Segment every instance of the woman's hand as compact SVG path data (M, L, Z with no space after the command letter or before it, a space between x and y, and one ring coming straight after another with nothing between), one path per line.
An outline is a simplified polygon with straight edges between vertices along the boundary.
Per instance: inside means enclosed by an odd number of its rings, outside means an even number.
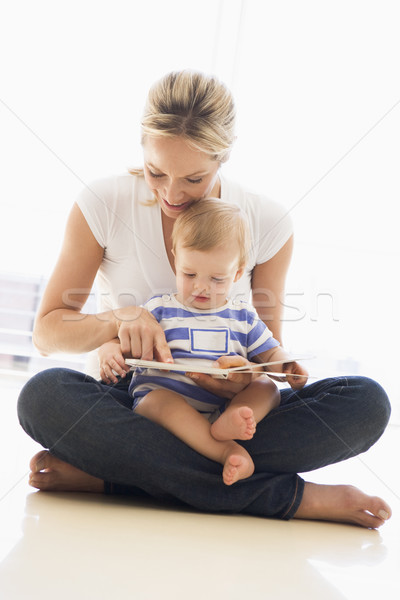
M230 400L251 383L254 376L252 373L246 373L234 372L229 374L227 379L218 379L206 374L192 372L188 372L187 375L192 379L201 387L218 396L226 398ZM221 356L213 365L213 367L225 369L233 367L244 366L248 365L255 366L242 356Z
M108 384L117 383L118 381L116 374L123 378L125 377L130 368L125 362L125 360L121 350L121 346L118 339L103 344L99 349L98 353L100 368L100 374L102 381Z
M146 360L157 360L163 362L173 362L170 350L166 341L164 332L159 324L152 314L142 307L138 306L131 306L114 310L113 312L116 323L117 335L120 341L122 354L126 357L139 358Z

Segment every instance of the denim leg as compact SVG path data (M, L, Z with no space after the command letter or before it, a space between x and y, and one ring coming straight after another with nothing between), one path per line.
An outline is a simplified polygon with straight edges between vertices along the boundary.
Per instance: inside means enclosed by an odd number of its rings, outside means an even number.
M286 390L282 393L282 404L259 424L255 438L242 444L252 453L256 468L255 475L232 486L224 486L221 476L222 466L193 451L167 431L130 410L131 400L123 384L116 387L104 385L84 374L66 369L49 369L33 377L21 391L18 406L20 422L27 433L56 456L84 471L127 490L137 488L155 498L179 501L201 510L231 512L288 519L294 515L301 501L304 483L297 473L335 462L364 451L382 434L390 413L387 397L377 383L361 378L335 379L310 385L299 393Z
M222 479L222 466L200 455L163 428L130 410L131 401L126 391L102 384L87 375L67 369L54 368L44 371L34 376L22 389L18 403L18 412L21 425L30 436L60 459L123 490L130 492L133 487L155 498L184 503L197 509L214 512L244 513L266 517L289 518L288 511L297 510L302 494L302 480L294 473L281 474L260 472L231 486L224 485Z
M287 389L281 391L281 405L269 413L265 419L258 424L256 436L248 442L242 442L255 461L256 469L271 472L306 472L353 457L368 450L379 438L386 428L391 412L389 400L383 388L375 381L365 377L354 376L325 379L309 385L298 391Z

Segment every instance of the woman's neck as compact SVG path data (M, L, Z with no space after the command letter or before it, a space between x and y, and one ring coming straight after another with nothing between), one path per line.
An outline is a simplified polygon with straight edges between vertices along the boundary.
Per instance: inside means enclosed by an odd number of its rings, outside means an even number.
M172 252L172 244L171 239L172 231L175 220L165 215L166 214L161 210L162 232L163 230L164 244L165 248L171 268L175 274L175 270L174 259Z

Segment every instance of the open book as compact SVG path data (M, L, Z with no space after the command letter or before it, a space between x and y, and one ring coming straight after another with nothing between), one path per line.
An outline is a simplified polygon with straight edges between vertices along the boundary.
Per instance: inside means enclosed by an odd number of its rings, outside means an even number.
M168 363L156 361L151 361L140 359L125 359L126 364L134 368L137 367L157 369L169 371L178 371L182 373L203 373L211 375L216 378L227 378L230 373L238 372L245 373L253 372L259 367L267 367L308 359L305 356L301 357L292 357L288 360L253 364L254 365L246 365L224 369L213 367L208 364L203 365L195 361L192 366L188 361L184 364L174 363ZM270 371L266 370L264 374L275 376L285 376L288 374L281 372ZM304 377L304 375L290 375L294 377Z

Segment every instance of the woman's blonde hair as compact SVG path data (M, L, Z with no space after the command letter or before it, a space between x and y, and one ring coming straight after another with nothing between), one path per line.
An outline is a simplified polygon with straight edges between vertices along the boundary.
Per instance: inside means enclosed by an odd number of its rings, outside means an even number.
M235 137L234 129L235 123L235 109L232 95L225 85L214 76L191 70L170 72L154 84L149 92L142 120L142 143L146 136L165 137L182 137L195 149L205 152L213 159L223 163L228 159Z
M174 224L172 234L172 248L175 254L177 246L202 251L207 251L220 246L229 245L232 249L232 253L238 252L239 256L238 266L243 267L247 263L251 240L247 216L238 205L229 204L217 198L206 198L195 202L180 214Z

